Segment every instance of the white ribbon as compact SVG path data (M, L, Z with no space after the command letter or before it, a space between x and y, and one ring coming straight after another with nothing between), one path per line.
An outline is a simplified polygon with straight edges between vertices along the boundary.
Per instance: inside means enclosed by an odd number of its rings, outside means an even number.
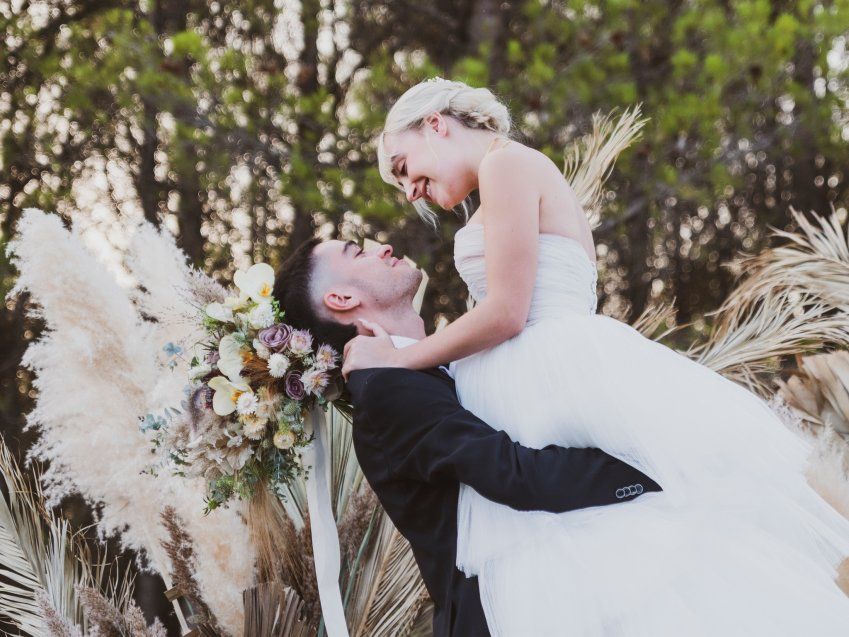
M310 410L308 417L308 427L312 428L315 440L305 448L302 456L305 466L310 469L306 485L308 507L311 524L311 534L318 589L323 619L328 637L348 637L348 633L339 583L339 574L341 565L339 539L330 496L331 484L331 466L329 450L325 440L324 411L317 406Z

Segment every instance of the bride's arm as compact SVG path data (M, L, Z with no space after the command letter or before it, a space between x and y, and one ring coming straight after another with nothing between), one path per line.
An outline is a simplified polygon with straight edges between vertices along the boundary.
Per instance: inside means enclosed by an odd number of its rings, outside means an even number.
M396 350L380 350L381 344L367 344L368 337L355 339L347 350L347 372L367 367L388 366L423 369L459 359L499 344L519 333L525 325L530 308L537 267L540 193L536 176L529 162L517 162L511 154L502 152L488 155L481 164L479 172L479 186L482 209L485 213L485 253L487 276L487 295L478 305L445 328L411 346Z

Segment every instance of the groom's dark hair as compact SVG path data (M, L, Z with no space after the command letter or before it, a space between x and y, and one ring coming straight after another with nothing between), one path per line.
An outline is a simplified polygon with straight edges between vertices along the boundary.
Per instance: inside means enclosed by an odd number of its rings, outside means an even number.
M281 266L276 274L273 295L279 301L281 308L285 313L284 321L296 328L310 330L317 344L328 344L341 354L346 343L357 335L357 329L354 325L344 324L323 318L314 303L311 292L311 284L315 268L314 248L322 241L318 238L312 238L300 244Z

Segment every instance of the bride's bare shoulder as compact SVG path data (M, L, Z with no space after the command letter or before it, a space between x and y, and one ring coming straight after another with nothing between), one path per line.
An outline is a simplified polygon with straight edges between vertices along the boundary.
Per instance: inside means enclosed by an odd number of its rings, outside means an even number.
M562 175L561 171L550 158L540 151L511 139L510 142L492 150L485 156L481 164L481 170L489 169L516 171L520 173L527 173L539 176Z
M508 143L492 150L484 156L479 169L480 175L486 182L486 175L498 182L505 177L517 178L529 184L540 184L544 182L539 179L547 177L551 174L561 174L553 162L544 154L532 148L512 140Z

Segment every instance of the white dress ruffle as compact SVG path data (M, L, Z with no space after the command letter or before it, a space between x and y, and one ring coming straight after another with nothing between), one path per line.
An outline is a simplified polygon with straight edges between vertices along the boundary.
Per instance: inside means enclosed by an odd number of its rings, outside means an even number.
M665 491L643 495L632 502L565 513L521 512L490 502L463 484L458 509L458 567L469 575L479 575L482 601L493 636L616 636L849 635L849 600L834 583L838 563L849 554L849 523L814 492L803 477L810 446L787 428L758 396L612 318L595 314L596 270L577 241L557 235L540 235L538 269L528 323L521 334L496 347L452 364L461 403L489 424L534 449L550 444L598 447L636 466L659 482ZM483 226L470 224L456 234L456 266L476 301L486 296Z

